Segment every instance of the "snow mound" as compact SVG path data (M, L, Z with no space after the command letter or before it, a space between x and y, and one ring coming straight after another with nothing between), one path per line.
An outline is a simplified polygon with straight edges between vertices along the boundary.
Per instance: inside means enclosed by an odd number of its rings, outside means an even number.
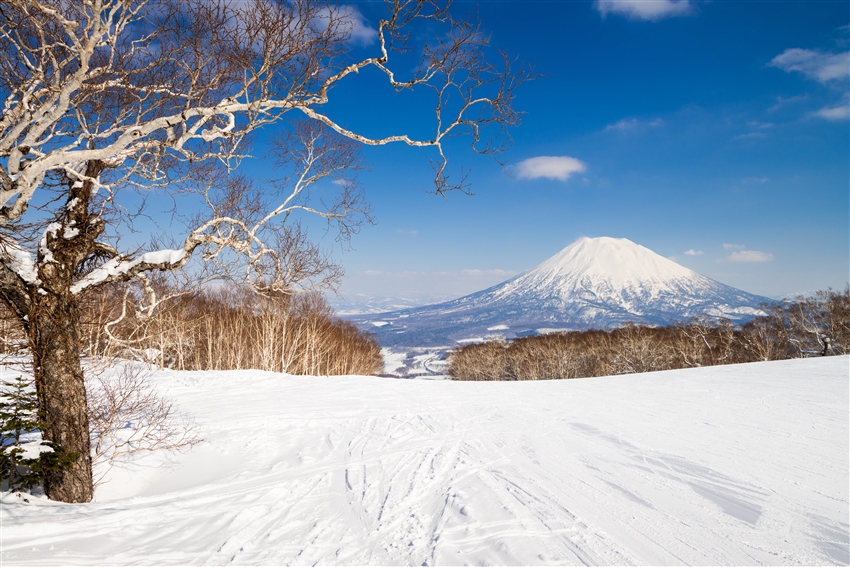
M370 377L298 377L254 371L208 372L159 372L153 377L199 425L207 443L174 458L151 454L113 469L109 482L99 487L93 504L60 504L32 496L29 503L7 494L2 497L0 559L4 565L128 565L247 564L252 565L619 564L846 564L848 560L848 357L829 357L568 381L487 383L405 380Z

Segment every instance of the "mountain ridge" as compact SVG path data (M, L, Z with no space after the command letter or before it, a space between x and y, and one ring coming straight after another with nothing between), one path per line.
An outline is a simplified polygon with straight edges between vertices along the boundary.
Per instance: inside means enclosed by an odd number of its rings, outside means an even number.
M358 316L351 318L376 334L384 346L430 346L482 339L496 331L506 338L556 330L577 330L614 327L629 322L664 325L702 315L742 322L762 314L758 306L771 301L767 298L747 293L697 273L626 239L583 237L535 267L490 288L446 302L384 313Z

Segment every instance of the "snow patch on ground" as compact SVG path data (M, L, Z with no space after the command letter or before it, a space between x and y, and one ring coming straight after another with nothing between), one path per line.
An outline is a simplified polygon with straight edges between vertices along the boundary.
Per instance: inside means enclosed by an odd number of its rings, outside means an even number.
M0 559L4 565L368 564L372 565L499 564L839 564L848 562L848 357L830 357L603 378L539 382L470 382L403 380L375 377L300 377L255 371L155 373L154 379L200 427L206 442L185 455L150 454L115 467L93 503L69 505L31 496L28 503L8 494L2 497Z
M570 332L572 329L564 328L549 328L543 327L545 328L539 328L535 329L535 333L542 335L558 333L563 333Z
M486 338L482 336L480 337L472 337L455 340L457 341L455 342L462 345L467 344L476 343L480 343L485 342Z
M447 346L440 347L424 347L400 350L385 348L381 351L385 361L385 375L398 378L439 379L448 379L446 358L451 348Z
M405 365L405 360L407 357L407 352L395 352L388 348L384 348L380 350L384 361L384 372L387 374L393 374Z

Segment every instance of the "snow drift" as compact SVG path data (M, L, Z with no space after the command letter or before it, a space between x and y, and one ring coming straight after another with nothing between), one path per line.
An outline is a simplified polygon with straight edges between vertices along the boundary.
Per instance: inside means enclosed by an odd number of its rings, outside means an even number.
M354 317L363 327L376 334L383 346L434 346L499 334L508 338L553 330L576 330L612 327L627 322L664 325L702 315L742 322L761 314L760 305L772 300L736 289L699 274L626 239L602 237L580 239L538 266L494 287L444 303L374 315Z
M252 371L204 372L157 372L153 377L199 425L207 443L174 458L154 453L116 468L90 504L63 504L32 497L28 503L8 494L2 496L0 558L4 565L371 564L394 565L477 564L847 564L848 560L848 356L705 368L603 378L541 382L464 382L401 380L372 377L300 377Z

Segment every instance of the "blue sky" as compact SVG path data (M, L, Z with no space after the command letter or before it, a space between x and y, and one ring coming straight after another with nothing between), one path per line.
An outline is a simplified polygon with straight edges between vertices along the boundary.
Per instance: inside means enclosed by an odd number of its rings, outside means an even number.
M363 152L372 169L361 176L378 222L353 237L351 250L332 252L349 274L340 289L344 298L358 295L445 298L479 290L535 266L581 236L626 237L705 275L753 293L775 296L845 285L850 277L850 151L848 144L848 48L850 5L846 2L681 2L455 2L455 12L477 11L494 44L534 65L544 76L520 88L516 105L526 113L506 157L510 177L492 160L475 155L463 146L451 147L452 164L470 167L473 196L450 194L447 200L427 193L432 177L429 152L400 146L368 148ZM343 122L385 135L427 124L430 108L422 106L423 123L392 103L376 75L363 74L330 107ZM380 4L356 3L366 27L377 22ZM365 53L376 48L366 28L355 49Z

